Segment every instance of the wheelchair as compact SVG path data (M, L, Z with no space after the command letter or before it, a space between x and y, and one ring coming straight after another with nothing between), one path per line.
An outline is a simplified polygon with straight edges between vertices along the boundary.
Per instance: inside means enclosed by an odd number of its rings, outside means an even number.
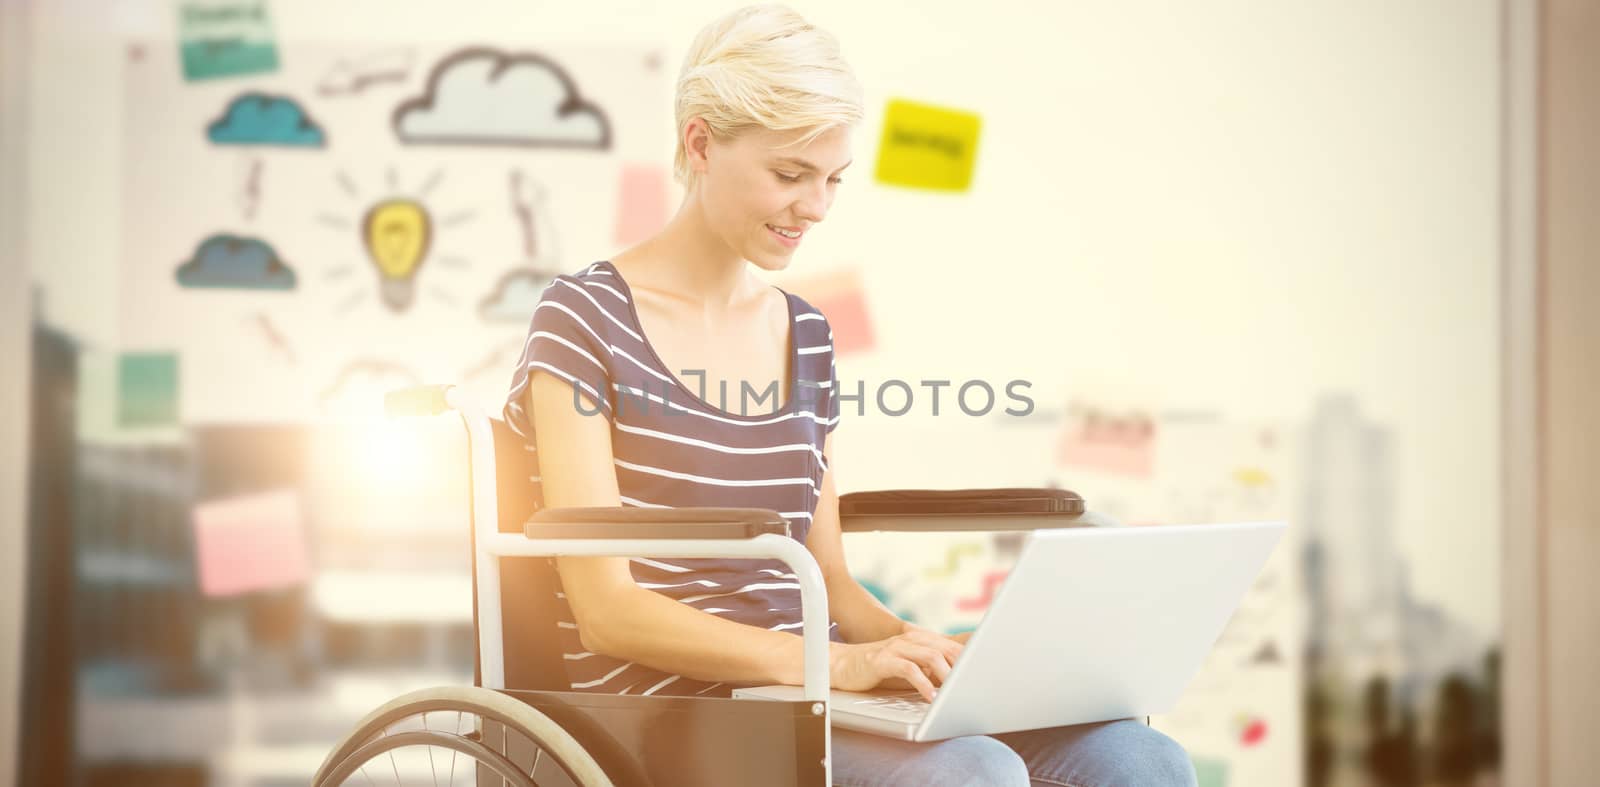
M458 414L467 432L476 660L474 685L427 688L399 696L371 712L327 755L311 782L313 787L380 784L555 786L824 787L831 784L827 598L821 570L802 543L789 536L787 521L773 511L724 508L580 508L533 510L529 455L520 436L476 406L460 388L437 384L388 393L384 406L390 417ZM804 671L801 699L792 701L700 697L611 695L570 690L558 644L553 556L771 557L786 562L797 578L802 598ZM840 498L843 531L1020 530L1116 524L1085 510L1075 493L1052 489L860 491Z

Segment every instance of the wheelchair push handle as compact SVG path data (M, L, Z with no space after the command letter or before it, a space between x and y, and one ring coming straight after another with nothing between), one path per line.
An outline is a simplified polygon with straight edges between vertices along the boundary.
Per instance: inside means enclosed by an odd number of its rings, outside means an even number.
M395 418L440 415L451 408L447 401L447 395L453 386L443 384L413 386L386 392L384 399L385 414L390 418Z

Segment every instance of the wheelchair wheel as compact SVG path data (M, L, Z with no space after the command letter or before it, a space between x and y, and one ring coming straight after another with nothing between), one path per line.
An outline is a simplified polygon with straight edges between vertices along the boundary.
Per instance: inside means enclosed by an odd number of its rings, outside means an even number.
M397 697L366 716L326 758L312 782L312 787L339 787L343 785L430 785L434 787L475 787L480 784L538 787L572 785L576 787L611 787L612 783L593 758L571 735L537 709L497 691L468 686L426 688Z

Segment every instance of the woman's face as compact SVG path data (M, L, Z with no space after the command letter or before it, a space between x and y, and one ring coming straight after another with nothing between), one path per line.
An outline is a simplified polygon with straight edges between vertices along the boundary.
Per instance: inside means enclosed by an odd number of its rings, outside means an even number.
M768 271L783 270L813 225L823 221L833 201L843 169L851 163L850 128L834 126L803 146L793 145L807 130L780 132L753 129L726 141L709 140L698 186L703 209L713 229L729 247L745 259Z

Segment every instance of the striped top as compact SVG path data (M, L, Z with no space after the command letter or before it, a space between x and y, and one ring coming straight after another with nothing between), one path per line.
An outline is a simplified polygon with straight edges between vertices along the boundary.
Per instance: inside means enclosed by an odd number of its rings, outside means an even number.
M749 381L753 391L742 402L739 392L700 395L702 379L670 372L645 338L628 284L608 261L600 261L573 275L560 275L542 292L504 409L505 423L523 438L538 468L533 426L523 404L531 370L547 371L589 395L574 405L609 420L621 503L625 506L664 507L710 506L763 508L777 511L791 522L791 536L803 544L817 504L825 463L821 447L838 420L831 330L823 314L799 297L785 292L791 320L787 377L795 383L777 408L776 388L759 392L774 381ZM799 634L801 625L799 584L783 562L762 559L660 559L637 557L629 564L635 581L643 587L715 615L744 624ZM564 663L572 690L625 694L729 696L736 683L701 681L585 650L557 575L557 604ZM544 506L537 468L532 477L536 506ZM840 640L835 623L829 636Z

